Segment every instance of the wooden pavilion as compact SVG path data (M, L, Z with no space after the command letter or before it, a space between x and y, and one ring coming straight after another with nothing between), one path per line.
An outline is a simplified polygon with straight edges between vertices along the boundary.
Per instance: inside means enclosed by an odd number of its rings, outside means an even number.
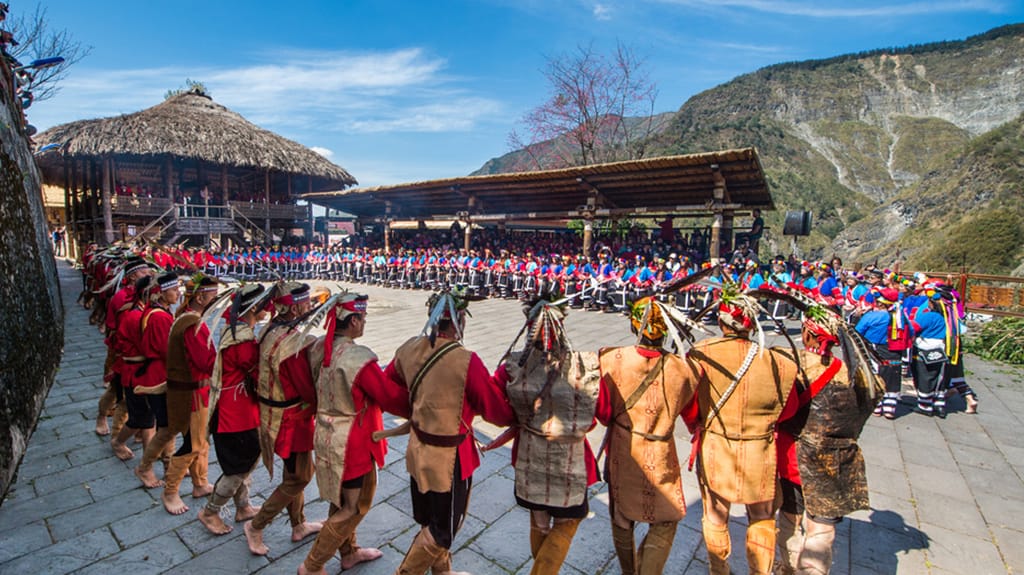
M108 243L133 236L155 237L167 242L183 238L233 237L238 241L271 242L278 231L283 236L292 230L303 229L308 239L312 234L311 206L295 204L299 194L342 189L358 182L345 170L306 147L250 123L240 115L220 105L200 90L193 89L140 112L113 117L78 121L54 127L36 137L37 158L45 184L63 188L68 234L76 255L78 241Z
M745 148L733 150L674 156L529 172L458 177L394 185L302 194L303 198L320 205L354 214L363 222L384 223L386 248L391 222L455 219L468 223L496 222L499 227L513 221L540 221L580 219L584 222L583 250L589 254L594 220L632 217L709 216L713 218L711 229L711 257L718 257L721 242L731 243L734 216L755 208L774 210L774 205L756 150ZM465 246L468 250L473 225L465 225Z

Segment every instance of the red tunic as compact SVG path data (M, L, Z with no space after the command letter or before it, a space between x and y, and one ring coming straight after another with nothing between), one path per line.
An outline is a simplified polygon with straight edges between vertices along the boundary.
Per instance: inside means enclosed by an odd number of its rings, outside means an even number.
M313 450L314 425L316 410L316 392L308 356L308 347L298 353L282 361L279 366L279 375L281 387L286 398L300 397L302 401L299 405L284 410L280 427L275 444L275 453L283 459L288 459L293 452L308 452Z
M216 358L216 348L212 345L209 330L205 323L200 322L192 329L186 329L183 336L185 350L190 372L194 382L203 382L212 376L213 368ZM210 390L209 385L203 385L198 391L202 399L204 406L208 406ZM198 410L198 405L193 404L192 411Z
M386 396L386 386L384 372L376 361L370 361L359 370L352 385L353 404L358 415L351 428L345 450L345 464L342 481L358 478L372 470L375 463L378 468L383 468L387 448L385 439L375 443L372 439L372 432L383 429L381 404L392 405L396 398Z
M129 285L117 291L107 303L107 312L105 320L106 337L105 344L113 350L115 357L109 372L105 376L105 380L110 381L114 373L123 373L124 369L122 354L118 349L117 332L119 325L119 318L121 314L119 310L135 298L134 286Z
M124 387L135 387L133 381L136 371L140 368L140 363L136 361L131 363L124 362L123 358L137 358L143 356L142 347L142 337L141 322L143 311L138 307L134 307L122 313L118 319L118 325L115 337L114 348L119 357L121 368L121 382Z
M142 342L140 348L141 352L150 362L143 376L133 376L133 386L153 387L166 382L166 360L168 348L168 339L173 320L173 316L166 310L158 306L151 306L144 309L141 322L145 325L142 329Z
M465 438L457 448L462 471L462 480L468 479L480 464L479 456L471 426L475 416L479 415L492 424L500 426L509 426L516 423L515 415L504 394L492 383L490 374L480 358L474 352L470 359L467 371L461 421L458 434L465 434ZM385 371L387 387L396 386L397 390L393 388L387 391L388 395L402 398L400 405L396 405L393 414L407 418L411 416L411 406L406 384L392 362Z
M221 384L221 391L217 404L217 433L225 433L246 431L259 428L260 422L259 409L256 397L246 391L244 382L247 375L254 381L258 378L259 354L259 345L254 339L228 347L221 352L222 369Z

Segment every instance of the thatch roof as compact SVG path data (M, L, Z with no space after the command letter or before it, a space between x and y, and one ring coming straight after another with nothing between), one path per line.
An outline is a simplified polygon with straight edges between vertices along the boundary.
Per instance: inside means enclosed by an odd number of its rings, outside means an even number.
M34 137L38 147L53 143L63 144L62 154L73 157L105 157L123 155L139 157L167 155L234 167L270 170L330 180L336 189L358 183L351 174L305 146L250 123L240 115L215 102L207 95L191 91L170 97L162 103L135 113L106 118L76 121L54 127ZM58 154L46 154L39 158L44 162Z
M389 206L391 219L429 219L455 215L462 211L509 220L574 218L592 196L596 196L599 216L613 214L655 214L712 213L716 202L713 190L720 184L725 190L724 209L739 210L755 208L775 209L774 203L755 148L737 149L536 171L459 177L392 185L309 193L301 195L310 202L364 217L382 217Z

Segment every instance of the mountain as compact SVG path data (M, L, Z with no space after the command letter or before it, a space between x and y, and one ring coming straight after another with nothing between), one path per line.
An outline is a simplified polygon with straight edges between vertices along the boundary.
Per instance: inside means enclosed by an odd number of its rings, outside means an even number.
M812 236L799 239L799 248L810 257L842 256L850 263L901 258L907 266L967 267L992 272L1008 272L1019 265L1024 236L1022 114L1024 110L1024 23L999 28L965 40L877 50L820 60L777 64L747 74L689 98L652 139L647 156L689 153L749 146L757 147L778 211L767 216L769 253L789 253L789 239L778 234L786 210L812 210L815 224Z

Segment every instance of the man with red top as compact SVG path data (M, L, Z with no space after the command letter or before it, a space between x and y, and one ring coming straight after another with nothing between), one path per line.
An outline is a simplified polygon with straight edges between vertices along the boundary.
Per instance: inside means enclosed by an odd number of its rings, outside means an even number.
M321 497L331 503L329 515L298 573L324 574L324 564L340 550L342 569L347 570L362 562L378 559L383 555L378 549L356 545L356 529L369 510L376 490L378 468L383 468L387 440L373 441L373 432L383 429L381 404L393 408L398 397L387 397L384 375L373 352L367 347L354 343L365 331L368 296L350 293L342 296L329 312L327 334L314 345L310 356L322 358L317 385L317 419L314 446L316 453L316 478Z
M99 401L95 432L99 435L107 435L112 432L107 423L107 416L113 409L113 432L116 436L127 420L127 413L120 375L123 369L121 355L118 350L118 339L117 334L120 314L131 308L135 298L135 284L140 278L152 274L151 269L143 259L134 256L124 260L123 269L124 284L107 302L107 310L104 326L106 337L105 342L108 347L107 359L104 366L104 379L107 383L107 387ZM124 460L123 452L117 456Z
M260 284L249 284L235 291L233 298L237 300L228 313L228 323L222 331L212 377L210 403L213 407L209 426L222 475L216 482L204 509L199 512L199 520L214 536L229 533L233 528L223 522L220 513L224 505L233 498L236 507L235 522L250 520L258 511L249 501L249 477L260 457L259 428L259 411L256 395L255 383L258 377L259 349L254 332L255 324L266 315L261 297L265 290Z
M623 573L661 574L672 548L678 523L685 515L686 509L674 437L675 419L692 407L697 381L697 371L691 361L663 349L671 320L652 297L637 300L631 311L631 328L640 337L637 345L604 349L600 351L601 386L596 412L597 419L608 428L606 471L609 492L613 543ZM650 524L647 534L638 549L634 542L634 526L639 522Z
M151 289L157 290L158 294L149 297L149 303L144 309L140 318L141 345L139 349L144 359L143 363L136 368L127 391L130 417L134 413L132 426L148 423L151 418L155 420L156 432L147 444L141 462L134 472L146 488L162 487L163 482L157 479L152 469L153 463L158 459L165 459L165 472L173 446L174 434L168 429L167 405L166 401L167 379L166 363L168 346L167 341L174 319L169 309L179 301L180 294L178 277L172 273L160 275Z
M518 420L511 458L515 471L515 498L520 506L530 510L530 542L533 559L532 575L558 575L580 522L589 512L587 488L598 480L596 461L585 434L594 426L594 410L600 385L597 353L573 352L563 328L564 309L541 299L527 306L527 341L522 351L511 353L495 374L494 383L508 398Z
M452 571L450 548L466 514L472 483L472 473L480 465L471 425L476 414L495 425L506 426L515 423L515 417L505 397L491 382L491 375L478 356L460 344L465 322L467 301L449 291L433 294L428 302L429 319L421 335L408 340L397 350L394 358L385 371L390 386L397 387L388 393L408 398L394 413L409 420L410 433L405 466L411 477L411 494L414 518L421 527L395 575L423 575L429 569L436 575L459 575Z
M839 316L817 305L804 310L802 337L804 346L800 362L807 388L800 391L797 401L788 403L780 416L777 443L782 504L778 519L778 547L776 559L776 574L826 575L830 570L836 527L844 515L869 507L864 460L856 440L884 390L884 384L870 369L869 361L857 351L857 346L843 346L844 355L855 360L848 366L832 353L834 347L857 336L848 332L844 339L838 336L845 329Z
M190 509L180 498L179 487L186 473L190 474L193 487L192 496L196 498L208 495L213 491L207 480L209 444L207 440L209 383L216 357L216 349L210 344L211 336L208 328L201 320L201 314L216 297L218 289L217 281L200 273L186 281L185 302L171 328L167 340L167 389L166 394L168 426L164 431L169 443L173 442L176 435L181 434L183 438L181 446L172 456L165 472L162 499L165 509L176 516ZM163 450L156 438L161 438L159 431L153 443L157 449Z
M702 529L708 554L708 565L711 575L726 575L731 572L727 561L732 549L728 526L730 509L733 504L743 504L747 510L746 553L750 574L766 574L771 572L776 542L773 502L775 498L776 473L778 457L774 443L775 429L784 406L790 401L798 374L796 359L791 352L765 348L750 336L762 330L757 322L761 307L749 296L737 293L737 285L727 281L723 286L718 319L724 337L701 340L688 353L688 357L697 364L700 374L697 392L699 416L689 424L699 434L695 446L704 512Z
M263 542L262 532L283 509L287 508L292 527L292 541L297 542L319 531L323 525L316 522L307 522L304 513L304 489L312 479L314 471L312 456L316 394L308 349L315 339L311 336L302 337L292 324L311 309L310 289L307 284L289 282L284 285L283 295L275 300L276 315L261 336L258 399L260 406L260 440L263 463L273 478L273 457L275 453L284 461L282 482L267 499L256 516L244 528L249 549L255 555L266 555L269 550Z
M151 382L144 377L149 362L143 352L142 318L151 297L155 299L154 306L172 305L178 301L178 283L175 275L173 285L169 282L165 292L151 276L142 276L134 285L133 298L129 308L119 314L117 331L112 336L115 340L116 349L120 357L121 371L116 382L122 386L127 410L127 422L111 440L111 446L116 456L125 461L135 456L125 442L141 430L144 450L155 433L154 424L154 410L150 408L146 397L136 397L134 389L138 387L141 396L150 390L160 395L164 394L163 377L156 383L157 387L139 385ZM161 425L166 426L166 408L159 407ZM143 377L135 375L141 370Z

